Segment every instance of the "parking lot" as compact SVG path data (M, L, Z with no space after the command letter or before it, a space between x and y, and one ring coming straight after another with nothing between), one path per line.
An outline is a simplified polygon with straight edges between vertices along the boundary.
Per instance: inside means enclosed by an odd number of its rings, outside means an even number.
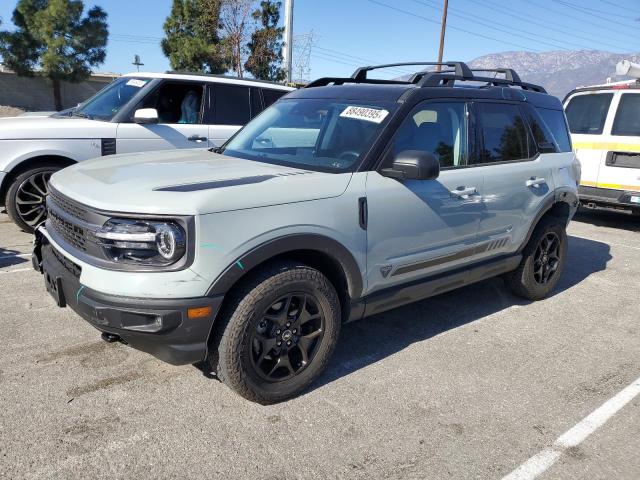
M557 291L549 299L532 304L513 297L497 278L346 326L331 365L309 392L291 401L266 408L244 400L194 367L173 367L123 345L102 342L97 331L67 309L57 309L29 260L31 237L17 230L5 215L0 215L0 399L0 477L7 478L464 478L501 478L535 455L640 376L640 219L611 213L582 213L570 227L568 264ZM579 445L564 450L558 461L539 477L546 479L583 479L640 478L640 397L636 397Z

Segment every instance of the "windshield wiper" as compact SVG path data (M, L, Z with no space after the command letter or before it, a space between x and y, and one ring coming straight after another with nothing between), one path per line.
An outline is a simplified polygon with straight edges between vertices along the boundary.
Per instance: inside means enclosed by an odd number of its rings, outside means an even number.
M70 116L75 117L81 118L92 119L90 116L83 112L77 111L73 111Z
M214 147L208 150L214 153L221 154L224 152L224 148L220 146L218 147Z

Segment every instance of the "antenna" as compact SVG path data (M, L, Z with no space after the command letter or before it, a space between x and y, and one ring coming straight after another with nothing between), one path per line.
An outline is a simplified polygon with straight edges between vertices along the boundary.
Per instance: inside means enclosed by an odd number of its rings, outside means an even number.
M140 70L140 66L144 66L144 63L141 62L141 59L139 55L137 54L134 55L134 61L131 63L137 67L137 71L139 72Z

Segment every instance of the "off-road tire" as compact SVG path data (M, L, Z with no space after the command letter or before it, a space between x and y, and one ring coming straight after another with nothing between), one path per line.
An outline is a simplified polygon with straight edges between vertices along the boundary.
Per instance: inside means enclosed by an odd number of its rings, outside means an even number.
M292 262L282 262L265 268L257 272L233 293L212 336L209 357L216 365L210 365L222 382L246 399L263 404L270 404L283 401L299 394L313 382L325 368L330 360L339 336L341 321L340 301L333 285L322 273L303 264ZM251 333L261 320L263 312L273 303L283 296L294 291L307 293L314 296L324 317L324 333L309 364L295 376L279 382L270 382L261 378L252 365L250 360L251 348L250 343Z
M35 228L24 220L18 210L17 202L18 194L21 185L31 177L43 174L52 174L65 167L62 165L49 162L45 163L44 162L36 165L21 173L13 179L11 184L7 192L5 200L6 211L10 218L19 228L28 233L33 233ZM46 211L45 216L46 219Z
M522 252L522 261L516 270L505 275L504 280L515 295L530 300L540 300L548 296L551 291L555 288L561 276L566 260L567 245L566 224L561 220L552 216L547 216L542 218ZM542 239L550 233L557 235L560 242L559 249L559 263L555 272L546 284L539 284L534 277L534 267L536 251Z

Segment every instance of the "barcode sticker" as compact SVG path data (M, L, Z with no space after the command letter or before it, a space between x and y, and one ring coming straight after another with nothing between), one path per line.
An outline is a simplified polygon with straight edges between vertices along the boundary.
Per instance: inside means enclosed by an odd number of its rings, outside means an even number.
M340 115L340 117L347 118L355 119L373 122L379 124L385 119L389 112L386 110L355 106L348 106Z
M127 81L126 85L135 87L140 88L146 85L147 81L146 80L134 79L129 79L131 80Z

